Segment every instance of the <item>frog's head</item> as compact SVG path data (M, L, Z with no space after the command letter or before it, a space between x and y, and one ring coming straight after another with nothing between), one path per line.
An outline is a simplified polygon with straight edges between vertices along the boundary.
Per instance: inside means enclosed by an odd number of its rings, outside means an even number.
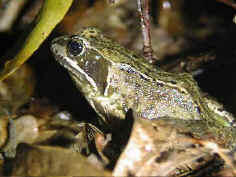
M93 28L87 28L81 32L77 35L65 36L59 37L53 40L51 45L51 49L57 61L67 69L72 77L75 81L78 86L83 90L86 88L90 90L84 90L87 92L102 92L106 86L106 80L109 66L110 62L104 56L101 51L103 47L101 43L102 35L97 29Z

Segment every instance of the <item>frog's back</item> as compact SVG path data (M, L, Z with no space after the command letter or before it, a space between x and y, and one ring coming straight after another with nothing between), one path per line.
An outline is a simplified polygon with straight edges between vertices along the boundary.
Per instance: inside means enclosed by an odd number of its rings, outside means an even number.
M105 37L97 28L87 28L78 34L89 42L91 47L102 55L106 59L113 63L113 69L110 75L112 78L109 84L112 88L113 92L119 93L123 96L123 101L126 105L126 108L131 108L141 117L145 117L150 119L159 117L168 116L176 117L177 116L189 119L200 119L199 107L192 96L192 89L190 88L194 82L188 74L173 74L165 72L155 68L154 66L150 64L142 57L137 55L133 52L126 49L110 39ZM188 77L191 81L192 82L186 82L186 77Z
M158 69L152 64L148 63L146 59L145 60L143 56L138 55L134 52L123 47L118 43L104 36L100 30L96 28L92 27L88 27L83 30L79 33L80 36L90 42L90 46L92 46L102 55L115 63L117 63L129 66L143 75L144 75L151 80L163 80L164 82L168 82L173 84L175 82L180 82L182 79L182 82L186 82L186 79L189 80L195 84L196 84L191 75L187 73L181 73L179 74L175 73L171 73L163 71L159 68Z

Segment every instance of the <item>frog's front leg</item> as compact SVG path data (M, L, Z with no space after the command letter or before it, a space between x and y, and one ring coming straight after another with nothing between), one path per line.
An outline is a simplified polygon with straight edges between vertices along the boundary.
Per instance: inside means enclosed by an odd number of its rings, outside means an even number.
M123 120L125 119L126 112L128 111L128 107L122 99L117 93L112 93L112 95L107 96L101 95L97 96L92 99L89 100L90 103L95 110L97 114L101 117L102 117L105 122L110 122L113 118Z
M222 104L221 104L214 99L214 98L207 96L203 97L204 100L209 109L214 113L214 118L221 122L222 122L223 125L229 127L236 127L236 124L235 119L232 113L229 112L225 110L225 109Z

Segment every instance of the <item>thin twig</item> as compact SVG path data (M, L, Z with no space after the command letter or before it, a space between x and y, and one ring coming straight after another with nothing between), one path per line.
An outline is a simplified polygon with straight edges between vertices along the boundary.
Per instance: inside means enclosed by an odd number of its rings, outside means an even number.
M142 0L138 0L137 1L138 6L138 10L140 17L140 21L141 27L143 38L143 51L144 55L149 62L152 63L153 63L153 50L151 45L150 28L150 24L149 7L149 0L143 0L145 2L143 3L141 2ZM144 4L144 8L142 5Z

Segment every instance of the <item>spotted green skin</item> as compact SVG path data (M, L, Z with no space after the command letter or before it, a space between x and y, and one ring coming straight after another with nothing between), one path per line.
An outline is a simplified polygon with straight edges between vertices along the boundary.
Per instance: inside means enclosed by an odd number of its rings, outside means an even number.
M145 61L145 59L131 51L126 49L103 35L97 28L87 28L75 35L58 37L52 41L51 49L57 61L66 68L79 89L84 95L90 104L100 116L104 122L109 123L116 119L124 119L127 111L131 108L135 116L147 119L157 119L163 117L176 117L185 120L203 120L217 127L233 127L234 118L223 110L221 109L221 105L216 102L216 104L208 104L208 99L202 97L199 89L196 83L190 74L186 73L169 73L159 69ZM76 41L84 47L81 53L75 56L71 54L68 48L68 44L71 40Z

